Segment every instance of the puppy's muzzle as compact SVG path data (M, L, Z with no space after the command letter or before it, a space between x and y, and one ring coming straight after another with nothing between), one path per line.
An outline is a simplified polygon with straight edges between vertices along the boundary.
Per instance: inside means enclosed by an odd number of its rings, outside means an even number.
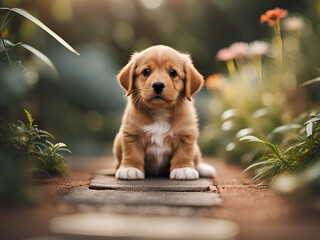
M155 94L160 94L163 90L165 87L164 83L160 82L155 82L155 84L154 82L152 86L153 90L157 93Z

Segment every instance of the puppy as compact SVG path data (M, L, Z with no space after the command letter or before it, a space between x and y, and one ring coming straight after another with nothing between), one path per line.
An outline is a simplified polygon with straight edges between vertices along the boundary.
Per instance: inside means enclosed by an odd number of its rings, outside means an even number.
M131 59L118 75L118 80L121 86L127 91L128 101L122 120L122 124L114 142L113 152L117 162L116 179L143 179L147 176L170 175L170 179L183 180L192 180L200 177L214 177L216 173L215 169L211 166L201 162L201 154L197 142L199 133L197 116L192 99L192 95L199 91L203 85L203 77L195 68L189 55L180 53L170 47L158 45L132 55Z

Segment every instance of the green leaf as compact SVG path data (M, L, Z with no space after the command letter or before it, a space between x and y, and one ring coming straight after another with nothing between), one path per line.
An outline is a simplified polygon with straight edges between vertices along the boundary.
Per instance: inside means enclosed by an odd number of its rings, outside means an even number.
M65 151L71 154L72 153L71 150L70 150L66 148L60 148L56 150L59 151Z
M254 136L250 135L248 136L246 136L240 139L240 141L242 141L246 140L250 142L256 142L261 143L268 147L268 148L274 152L279 159L280 160L288 167L290 167L290 166L283 157L282 157L278 147L277 146L273 144L262 140Z
M65 47L69 50L77 55L81 55L75 50L64 40L39 20L30 14L26 11L20 8L0 8L0 10L5 10L14 12L26 18L31 21L37 25L49 34Z
M261 142L263 141L258 138L254 136L250 135L247 136L243 137L239 140L241 141L245 141L246 140L250 142Z
M58 71L55 66L49 58L41 52L35 48L27 44L21 43L14 44L8 40L4 40L6 44L12 47L19 46L23 47L24 48L29 51L35 55L50 67L57 76L59 79L60 77L60 75Z
M43 153L43 152L40 146L36 144L34 144L35 146L38 150L38 152Z
M276 154L280 154L280 153L277 147L274 145L268 142L262 140L254 136L250 135L243 137L239 140L242 141L246 140L250 142L255 142L262 143L269 148Z
M54 146L50 141L46 140L44 141L49 144L53 149L54 147Z
M4 51L8 61L11 67L13 66L13 65L7 50L5 44L4 40L1 34L1 31L0 34L0 38L3 45Z
M270 175L273 170L271 170L275 167L272 165L268 165L270 166L266 166L260 169L257 174L253 177L252 181L254 181L260 178L265 178L270 178L270 176L268 177L268 175Z
M15 44L10 41L6 39L4 39L4 42L6 46L5 47L9 46L11 48L6 48L7 51L9 51L14 48L21 45L22 43L23 42L19 42ZM2 53L0 56L3 56L5 49L1 50L3 49L0 49L0 53Z
M269 113L270 115L270 110L266 108L263 108L259 109L252 113L251 117L254 119L256 119L264 117L268 115Z
M29 122L29 125L31 128L34 120L29 112L25 109L24 110L25 112Z
M62 143L56 143L53 147L58 149L61 148L66 147L66 144Z
M31 135L35 137L32 139L39 138L40 139L41 138L40 135L33 131L32 131Z
M286 124L288 125L283 125L278 127L273 130L271 134L283 133L284 132L290 131L292 130L301 128L302 125L300 124Z
M41 135L39 136L44 137L42 136L51 137L53 140L54 138L54 136L50 133L47 131L36 128L35 127L35 131L38 133L41 133Z
M269 160L264 160L266 161L262 161L260 162L254 163L247 167L243 172L245 172L251 169L261 165L267 165L273 163L273 162Z
M307 81L300 85L300 87L306 86L314 83L320 82L320 77L318 77Z
M222 113L221 118L222 121L225 121L233 117L239 116L238 115L238 113L236 109L230 109L226 110L226 111Z
M49 147L43 143L35 141L34 144L39 147L40 146L44 147L45 150Z
M320 121L320 117L319 117L315 116L317 117L312 118L303 124L307 124Z
M241 138L250 134L254 133L254 129L250 128L244 128L246 129L242 129L237 132L236 135L237 138Z
M313 122L309 122L306 126L306 129L307 137L312 136L313 130Z

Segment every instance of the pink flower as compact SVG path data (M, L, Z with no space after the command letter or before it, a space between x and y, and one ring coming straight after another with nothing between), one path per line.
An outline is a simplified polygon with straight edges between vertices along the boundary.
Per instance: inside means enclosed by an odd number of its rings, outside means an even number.
M303 18L297 16L293 16L295 17L292 17L285 19L283 23L284 23L284 27L289 31L295 32L301 30L304 26L305 24Z
M220 50L219 50L216 55L216 57L218 61L224 61L224 62L232 60L235 58L235 54L233 50L229 48L224 48Z
M248 50L248 44L244 42L236 42L232 44L229 48L233 51L235 56L233 57L236 58L240 58L246 55Z
M265 55L269 50L270 49L270 45L266 42L262 41L255 41L249 44L248 53L249 56L254 57Z

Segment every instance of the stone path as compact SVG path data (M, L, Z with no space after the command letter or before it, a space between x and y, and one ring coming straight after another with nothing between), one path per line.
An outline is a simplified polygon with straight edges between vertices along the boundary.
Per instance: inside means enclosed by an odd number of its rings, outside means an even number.
M192 218L153 216L122 215L118 214L94 213L86 213L84 214L79 214L66 216L57 218L52 221L51 226L52 231L65 237L71 236L76 240L78 236L82 239L101 239L101 237L113 239L117 238L126 239L164 239L195 240L204 239L208 240L217 239L232 239L239 230L237 225L228 221L217 219Z
M215 166L219 175L213 182L217 187L223 201L220 205L209 207L175 206L161 205L138 205L73 203L60 200L69 193L72 187L82 186L88 189L93 173L97 173L111 176L114 172L102 168L112 167L114 162L113 157L79 158L68 162L74 175L63 178L59 177L46 179L36 182L36 187L42 195L42 201L34 207L28 207L0 209L0 239L24 239L31 238L40 240L100 239L106 237L89 236L81 237L75 230L83 228L87 229L87 224L77 219L90 217L93 225L98 225L105 229L113 224L105 224L110 217L119 219L124 218L121 232L125 232L131 224L125 221L129 216L131 221L139 221L140 225L149 227L145 230L155 231L156 226L147 224L159 221L164 224L171 219L180 227L176 227L179 231L172 239L185 236L185 228L199 234L199 239L206 239L197 228L192 228L195 224L188 225L187 221L200 219L204 220L228 220L237 224L241 230L237 233L237 228L231 228L230 222L220 221L230 228L230 232L225 227L223 232L230 235L219 236L226 239L236 235L233 239L240 240L296 240L305 239L316 240L320 239L320 233L319 229L320 223L319 201L305 202L298 202L294 199L278 195L266 187L253 187L252 176L249 172L243 173L243 168L227 164L223 161L207 157L205 161ZM221 225L208 221L211 228L222 229ZM131 234L137 239L145 239L137 232ZM129 190L100 190L123 192ZM217 234L210 232L210 236L218 238ZM72 229L70 219L75 219ZM106 239L116 239L110 236ZM58 229L61 225L66 227ZM71 229L66 233L67 227ZM133 193L138 191L129 191ZM178 192L169 192L173 194Z
M92 179L89 187L75 187L65 196L61 199L64 201L81 204L108 205L152 205L199 207L209 207L219 205L222 201L216 187L212 182L207 179L201 179L190 181L181 181L171 180L164 178L152 178L141 180L118 180L113 176L97 175Z
M167 192L163 190L162 192L158 192L120 191L110 190L106 191L100 190L94 190L84 187L76 187L71 190L69 194L62 199L65 201L82 204L120 205L154 205L177 206L205 207L209 207L219 205L222 201L219 194L211 192Z
M62 198L63 202L79 204L83 206L88 206L86 213L56 217L51 223L51 231L55 234L63 237L67 239L81 237L92 239L97 239L100 237L111 238L160 239L231 239L237 234L239 230L237 225L229 221L218 219L210 219L204 218L207 208L217 207L222 203L222 199L211 179L201 179L190 181L177 181L164 178L151 178L143 180L136 180L132 181L115 179L110 170L104 170L97 173L91 181L89 187L73 187L70 192ZM90 209L90 206L99 207L94 209Z

